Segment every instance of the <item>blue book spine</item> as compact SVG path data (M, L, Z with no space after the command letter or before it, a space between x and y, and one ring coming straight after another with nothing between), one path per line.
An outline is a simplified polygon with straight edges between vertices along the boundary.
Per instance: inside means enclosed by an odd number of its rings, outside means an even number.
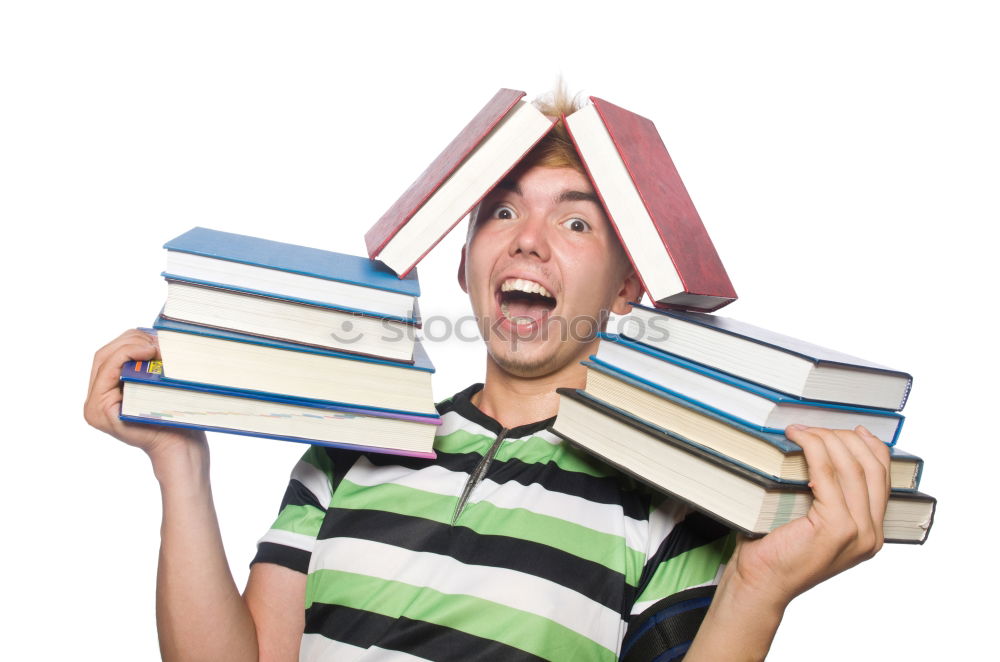
M131 361L124 364L121 369L121 380L155 385L197 392L250 399L304 407L353 415L396 419L436 425L440 424L440 418L423 413L377 407L370 407L304 398L253 390L219 386L171 379L162 375L161 361Z
M783 403L890 418L897 419L896 431L887 445L893 446L898 438L904 419L901 414L887 410L868 408L825 402L814 401L792 396L731 375L712 368L616 335L601 332L600 335L602 342L612 342L648 356L750 393L779 405ZM751 422L735 417L729 413L701 402L661 384L650 381L603 360L596 355L591 355L590 360L605 367L614 372L622 374L656 389L670 394L748 426L770 432L783 434L783 430L759 426Z

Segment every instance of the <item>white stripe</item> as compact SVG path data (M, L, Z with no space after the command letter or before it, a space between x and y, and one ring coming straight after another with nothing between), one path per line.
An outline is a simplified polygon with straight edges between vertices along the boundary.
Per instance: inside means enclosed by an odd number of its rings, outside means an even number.
M459 497L469 474L462 472L453 472L438 465L429 465L418 470L396 465L375 466L364 456L358 459L345 476L344 480L363 486L376 486L386 484L393 484L434 494L450 497Z
M313 555L315 569L325 568L401 582L413 586L427 587L443 593L468 595L549 619L583 635L612 651L618 650L621 620L619 613L557 583L521 572L502 568L466 564L447 556L425 552L416 552L381 543L350 538L341 538L319 542Z
M648 526L647 539L649 547L646 551L647 558L655 554L661 544L670 534L679 522L692 512L691 508L682 502L674 499L665 499L659 506L650 513Z
M454 432L461 430L474 435L481 435L490 438L495 438L495 434L482 426L471 421L463 417L455 411L449 411L441 417L441 422L437 429L436 436L446 436Z
M329 477L326 472L304 460L299 460L293 469L290 478L301 482L316 499L322 508L328 508L332 497Z
M364 662L426 662L425 658L418 657L405 653L374 647L366 649L328 639L320 634L308 633L303 635L301 642L299 658L300 662L350 662L364 660Z
M263 543L272 543L303 550L308 552L312 552L316 539L314 536L307 535L279 529L271 529L259 539L258 544Z
M539 431L517 439L516 437L507 439L504 441L523 442L533 439L544 441L552 445L562 445L562 439L545 429Z

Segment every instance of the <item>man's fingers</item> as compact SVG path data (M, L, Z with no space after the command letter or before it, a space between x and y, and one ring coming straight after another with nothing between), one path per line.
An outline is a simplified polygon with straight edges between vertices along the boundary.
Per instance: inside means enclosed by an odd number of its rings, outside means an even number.
M854 430L856 436L851 437L851 443L855 445L855 454L865 466L871 502L871 511L873 519L877 522L883 522L889 494L891 487L891 454L889 448L866 428L859 425Z
M109 351L103 353L101 362L97 364L97 358L92 373L92 380L84 409L85 418L91 425L102 428L108 426L109 411L121 401L119 386L121 366L128 361L137 360L149 360L155 358L158 352L156 346L140 337L130 336L126 338L120 338Z
M888 493L888 454L884 446L869 432L861 428L854 431L792 426L787 431L788 437L803 447L810 474L810 482L816 501L814 505L824 507L821 513L825 522L833 526L832 532L838 537L852 558L872 555L880 549L883 539L882 528Z
M818 434L823 429L795 425L786 428L786 436L802 448L809 471L809 485L814 495L814 506L826 516L826 509L831 509L831 514L845 510L847 506L844 500L844 494L839 482L836 470L831 460L824 439Z
M157 348L155 337L136 329L130 329L97 351L95 354L88 386L88 397L95 392L95 385L99 375L109 362L113 363L117 369L129 359L146 360L150 359L144 347L150 347L154 349L154 355ZM141 349L142 356L131 357L127 356L118 360L121 355L122 347L133 346Z
M884 467L875 459L870 450L855 432L847 430L827 431L829 453L834 464L844 491L844 497L851 517L857 528L852 547L857 553L866 554L881 547L881 513L884 509Z

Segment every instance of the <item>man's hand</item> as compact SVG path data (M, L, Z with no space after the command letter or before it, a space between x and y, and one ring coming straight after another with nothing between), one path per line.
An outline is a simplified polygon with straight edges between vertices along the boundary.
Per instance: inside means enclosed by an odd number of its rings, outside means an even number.
M871 557L881 549L883 542L883 523L889 492L889 451L885 445L861 426L852 431L790 426L785 435L803 448L810 475L810 484L814 498L812 506L806 515L783 526L761 539L741 542L730 562L744 587L771 597L779 604L788 601L813 586Z
M740 541L727 566L710 609L685 660L743 659L756 660L764 658L786 607L793 598L819 583L873 556L881 549L883 542L883 523L889 492L889 451L885 445L861 426L852 431L790 426L785 435L803 448L809 471L813 502L807 514L782 526L760 539Z
M96 352L91 372L88 393L84 408L84 417L89 424L130 445L140 448L149 454L155 465L157 457L176 449L190 450L189 445L205 446L205 436L203 432L178 428L129 423L120 420L118 416L122 395L119 378L121 366L128 361L151 360L159 358L159 352L155 337L133 328Z

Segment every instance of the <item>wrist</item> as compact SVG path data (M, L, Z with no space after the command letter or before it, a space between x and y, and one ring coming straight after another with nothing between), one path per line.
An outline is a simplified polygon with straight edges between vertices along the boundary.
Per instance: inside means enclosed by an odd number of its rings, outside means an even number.
M765 659L784 613L787 602L775 596L772 592L759 589L744 579L734 568L735 564L730 563L723 574L710 607L685 659L694 662L717 660L721 659L754 662Z
M163 490L177 484L205 483L209 481L210 458L208 446L203 434L184 443L167 444L145 450L151 462L154 474Z

